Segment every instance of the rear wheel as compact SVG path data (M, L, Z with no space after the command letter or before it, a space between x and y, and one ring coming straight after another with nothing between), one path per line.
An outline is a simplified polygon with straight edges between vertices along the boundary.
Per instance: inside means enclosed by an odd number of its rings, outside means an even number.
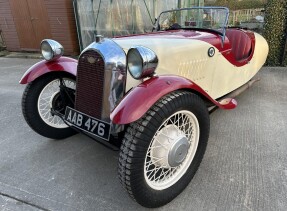
M25 89L22 99L22 111L25 119L29 126L35 131L41 135L49 138L56 139L62 139L70 136L76 133L73 129L69 128L60 117L53 112L54 111L63 115L65 111L66 106L73 106L74 101L75 97L75 88L76 86L75 77L68 74L62 73L50 73L52 74L45 75L28 84ZM62 85L62 90L66 90L61 92L59 87Z
M199 96L185 91L178 91L167 95L160 100L139 120L131 124L128 128L121 147L119 162L119 177L121 182L132 198L145 207L159 207L169 202L177 196L188 184L196 172L205 152L209 134L209 115L205 105Z

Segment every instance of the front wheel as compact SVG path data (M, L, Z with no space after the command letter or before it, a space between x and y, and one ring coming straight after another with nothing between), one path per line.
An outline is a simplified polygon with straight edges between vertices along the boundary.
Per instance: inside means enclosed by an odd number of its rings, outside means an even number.
M22 112L27 123L34 131L43 136L54 139L62 139L70 136L76 133L73 129L69 128L59 116L54 114L56 112L64 116L66 106L73 106L74 101L75 97L75 90L76 86L75 77L68 74L62 73L49 73L51 74L44 75L32 82L27 85L24 91L22 98ZM63 87L61 92L60 87Z
M118 172L121 182L132 198L144 207L159 207L169 202L182 192L185 187L187 186L197 170L205 151L209 134L209 116L208 111L204 103L200 97L194 94L184 91L177 91L167 95L161 99L139 120L131 124L128 128L121 147Z

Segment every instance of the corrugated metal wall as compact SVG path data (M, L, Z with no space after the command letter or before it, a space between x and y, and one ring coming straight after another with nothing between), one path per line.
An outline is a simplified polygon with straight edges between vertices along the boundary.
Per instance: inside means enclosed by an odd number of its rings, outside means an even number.
M0 28L2 31L2 37L4 41L8 51L16 51L20 49L19 39L18 36L15 25L14 21L10 7L9 1L7 0L0 0Z
M21 1L17 0L9 0L11 9L19 40L21 50L31 51L39 50L39 43L42 41L43 37L51 37L50 28L46 26L49 25L47 12L45 7L43 4L42 0L23 0Z
M59 42L64 46L66 55L67 54L74 55L79 53L79 47L76 26L74 12L72 0L44 0L48 14L50 26L51 31L53 39L58 41Z
M40 0L48 16L48 25L42 24L38 18L32 17L34 13L30 11L31 20L36 21L43 27L48 27L51 37L46 37L43 35L41 35L41 39L50 38L58 41L64 46L66 55L75 55L79 54L79 46L78 42L76 26L74 13L73 4L72 0ZM39 47L40 43L36 46L32 44L30 48L26 46L23 49L21 46L21 40L19 36L24 37L24 35L29 38L28 32L31 33L31 30L23 29L25 27L16 27L15 20L16 13L13 17L13 12L21 10L20 4L10 4L16 1L8 0L0 0L0 28L2 31L2 36L8 51L20 51L24 50L39 51ZM31 3L31 1L25 0L19 0L22 4L26 4ZM35 33L39 36L39 26L37 30L34 29ZM31 10L31 4L29 8ZM28 33L26 35L22 33Z

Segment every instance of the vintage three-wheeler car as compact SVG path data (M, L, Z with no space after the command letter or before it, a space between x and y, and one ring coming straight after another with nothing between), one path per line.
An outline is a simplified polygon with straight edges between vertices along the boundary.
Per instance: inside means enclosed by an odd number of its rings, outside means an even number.
M264 64L268 53L268 44L262 36L247 30L227 27L229 10L222 7L195 7L162 12L157 20L152 33L127 36L110 39L97 36L94 42L81 53L77 61L63 56L63 48L58 42L48 39L42 41L41 49L44 59L27 70L19 83L27 85L22 97L22 108L25 119L32 129L43 136L54 139L64 139L80 131L108 145L119 145L120 149L118 172L121 183L132 198L142 205L148 207L158 207L170 202L187 186L199 167L207 145L209 134L209 113L215 108L234 109L238 103L233 98L250 86L254 81L253 77Z

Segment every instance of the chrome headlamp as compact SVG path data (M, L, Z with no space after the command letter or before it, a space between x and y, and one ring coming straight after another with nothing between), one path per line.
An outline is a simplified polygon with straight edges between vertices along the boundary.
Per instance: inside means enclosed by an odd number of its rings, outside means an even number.
M158 63L158 59L156 55L151 49L141 46L136 46L130 48L127 54L127 59L128 69L131 75L134 79L142 79L149 76L153 75Z
M62 45L56 41L50 39L46 39L41 42L41 52L44 59L48 61L55 60L62 56L64 52L64 49Z

